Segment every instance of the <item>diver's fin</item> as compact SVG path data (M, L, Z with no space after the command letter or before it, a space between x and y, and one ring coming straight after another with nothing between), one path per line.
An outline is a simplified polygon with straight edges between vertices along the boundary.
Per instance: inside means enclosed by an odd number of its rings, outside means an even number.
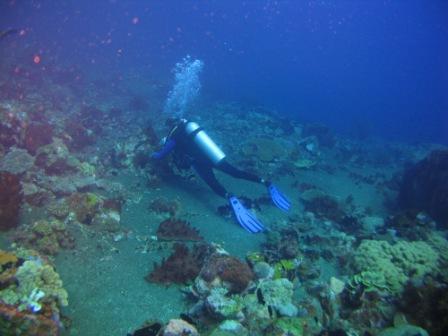
M240 201L235 197L233 196L229 198L230 205L231 205L238 223L247 231L253 233L264 231L264 227L262 223L258 220L254 214L244 207Z
M288 199L275 185L271 184L268 187L269 192L272 200L275 205L282 210L286 212L290 209L291 205L290 201Z

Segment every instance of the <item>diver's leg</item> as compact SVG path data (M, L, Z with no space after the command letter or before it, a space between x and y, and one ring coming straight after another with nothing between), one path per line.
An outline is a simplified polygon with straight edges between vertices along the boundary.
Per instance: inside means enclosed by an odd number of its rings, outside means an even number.
M229 195L226 190L218 181L215 176L211 165L209 165L198 163L194 163L193 166L195 170L198 174L207 184L215 193L222 197L227 199Z
M269 182L263 179L256 175L239 169L230 164L224 159L222 159L215 168L235 178L242 179L244 179L250 181L267 185Z

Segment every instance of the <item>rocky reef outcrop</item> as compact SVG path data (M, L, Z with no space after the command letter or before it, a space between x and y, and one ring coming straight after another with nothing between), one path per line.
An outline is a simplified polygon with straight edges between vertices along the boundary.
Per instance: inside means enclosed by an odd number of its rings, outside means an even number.
M448 150L433 150L426 158L407 169L404 174L398 198L400 206L405 209L414 209L426 211L431 216L443 227L448 227Z
M22 190L19 179L16 175L6 172L0 172L0 230L7 230L14 227L18 225L19 213L20 208L22 200Z

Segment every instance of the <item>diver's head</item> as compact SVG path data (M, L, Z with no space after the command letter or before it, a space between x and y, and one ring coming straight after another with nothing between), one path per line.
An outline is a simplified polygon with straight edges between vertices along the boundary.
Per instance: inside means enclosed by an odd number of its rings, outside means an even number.
M170 129L171 129L181 124L183 124L187 122L187 120L183 118L173 117L169 117L165 122L165 126Z

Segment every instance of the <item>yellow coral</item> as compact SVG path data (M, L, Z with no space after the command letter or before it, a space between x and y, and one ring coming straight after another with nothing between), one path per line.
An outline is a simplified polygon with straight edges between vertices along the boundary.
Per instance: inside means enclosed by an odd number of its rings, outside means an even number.
M15 264L18 260L17 256L16 256L13 254L0 250L0 268L9 263Z
M60 306L64 306L68 305L68 295L59 276L55 271L52 266L43 263L43 261L37 258L33 258L24 262L23 265L18 268L15 276L17 280L18 284L14 284L5 289L0 292L0 297L5 303L13 305L26 303L34 290L41 290L44 294L42 301L50 303L56 303Z
M404 285L409 279L422 277L426 274L437 270L438 262L438 253L426 243L422 241L411 242L401 241L393 245L385 241L368 240L364 240L358 248L355 254L354 261L354 265L358 274L354 277L357 282L367 283L371 286L381 289L386 288L393 293L398 293L402 290Z

